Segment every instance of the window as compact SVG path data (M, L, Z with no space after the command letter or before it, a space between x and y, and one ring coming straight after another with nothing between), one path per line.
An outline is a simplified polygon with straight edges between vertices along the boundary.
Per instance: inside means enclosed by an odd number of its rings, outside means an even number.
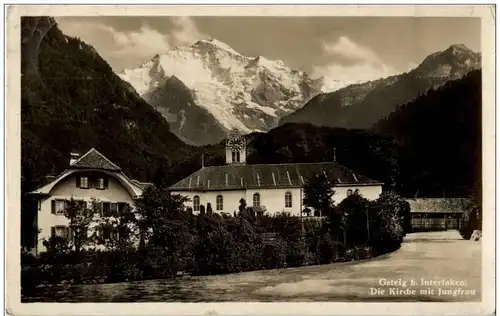
M314 216L317 217L321 216L321 214L319 210L315 210L314 212Z
M218 195L216 198L216 210L218 211L222 211L223 209L223 197L222 195Z
M96 179L95 180L95 188L100 190L104 190L105 189L104 178L98 178Z
M285 208L291 208L292 206L292 193L290 192L286 192L285 195Z
M347 192L347 197L348 197L353 194L353 190L352 189L348 189Z
M260 195L259 193L255 193L253 196L253 207L260 207Z
M237 163L240 162L240 152L238 151L233 151L232 154L232 161Z
M195 195L197 196L194 196L193 201L193 210L196 211L200 211L200 200L199 196Z
M99 233L103 241L104 240L110 240L115 241L119 240L119 233L117 229L116 228L107 226L107 227L101 227Z
M61 238L69 239L70 235L71 235L70 228L71 227L63 226L52 226L51 229L51 235L54 236L63 237Z
M102 216L106 217L115 216L118 214L118 203L103 202L102 205Z
M88 177L84 176L82 176L77 178L77 187L84 189L88 189L89 187L89 181Z
M66 201L64 200L52 200L52 214L60 215L64 215L66 211Z

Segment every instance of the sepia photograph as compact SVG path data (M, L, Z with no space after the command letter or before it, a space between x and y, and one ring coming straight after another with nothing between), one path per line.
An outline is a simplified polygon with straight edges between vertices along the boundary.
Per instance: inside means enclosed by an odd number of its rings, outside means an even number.
M6 292L15 305L29 308L39 303L96 303L212 303L277 303L275 313L293 314L285 303L310 303L303 313L314 313L321 303L350 303L341 309L321 311L336 314L356 303L396 303L389 313L404 303L476 303L485 311L494 305L481 305L495 295L492 280L495 248L494 143L495 134L494 7L472 6L462 14L451 6L411 7L399 14L389 6L351 7L342 12L333 6L316 6L308 15L299 7L280 7L244 12L243 8L221 9L200 6L144 7L142 11L118 6L91 7L54 5L39 9L36 5L7 9L11 31L8 60L11 85L6 120L19 121L7 124L7 179L19 192L9 196L8 221L7 272L17 285ZM138 312L147 313L147 308L132 304L120 304L106 314ZM80 304L71 304L65 311L78 314ZM35 308L33 314L53 314L51 309ZM357 312L375 312L366 306Z

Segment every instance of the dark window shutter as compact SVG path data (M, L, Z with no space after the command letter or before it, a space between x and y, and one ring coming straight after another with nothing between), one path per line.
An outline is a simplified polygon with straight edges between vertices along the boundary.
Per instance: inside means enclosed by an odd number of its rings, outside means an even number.
M104 189L107 189L108 187L108 178L106 177L104 177Z
M110 204L109 202L105 202L104 204L103 202L103 216L110 216Z
M51 236L55 236L56 231L55 230L55 226L51 226Z
M53 200L51 202L51 213L54 214L55 214L55 202L57 201Z
M118 203L111 203L110 206L110 215L116 217L119 213L119 209L118 211L119 205Z
M81 181L81 179L78 175L76 178L76 187L80 187Z

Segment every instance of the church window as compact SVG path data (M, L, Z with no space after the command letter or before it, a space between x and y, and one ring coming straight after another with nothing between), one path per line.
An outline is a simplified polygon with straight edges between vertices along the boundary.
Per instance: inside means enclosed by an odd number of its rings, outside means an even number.
M347 192L347 197L348 197L353 194L353 190L352 189L348 189Z
M260 195L259 193L255 193L253 196L253 207L260 207Z
M238 151L233 151L232 154L232 160L235 164L236 163L240 162L240 152Z
M222 211L223 209L223 197L222 195L218 195L216 198L216 210L218 211Z
M285 195L285 208L291 208L292 206L292 193L290 192L286 192Z
M193 210L196 211L200 211L200 197L196 195L196 196L193 197Z

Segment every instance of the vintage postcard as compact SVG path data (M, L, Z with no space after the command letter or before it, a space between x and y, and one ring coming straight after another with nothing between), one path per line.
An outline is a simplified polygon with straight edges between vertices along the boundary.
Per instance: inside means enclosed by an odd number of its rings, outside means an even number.
M495 6L417 6L253 5L243 6L19 5L7 7L7 264L7 313L15 315L195 315L200 314L237 315L376 315L486 315L494 313L495 213Z

